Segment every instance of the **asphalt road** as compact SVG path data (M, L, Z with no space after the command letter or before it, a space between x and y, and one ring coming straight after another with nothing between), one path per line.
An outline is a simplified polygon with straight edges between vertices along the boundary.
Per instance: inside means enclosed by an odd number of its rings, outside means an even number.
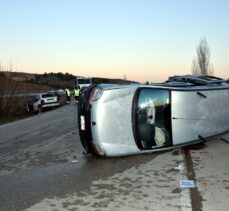
M212 140L206 143L186 148L157 153L118 158L98 158L84 154L79 141L76 106L73 104L12 123L0 126L0 210L126 210L215 210L228 210L229 206L229 144L219 139ZM188 179L196 181L196 187L188 189L180 188L179 182L183 179ZM229 135L225 135L224 139L229 140Z

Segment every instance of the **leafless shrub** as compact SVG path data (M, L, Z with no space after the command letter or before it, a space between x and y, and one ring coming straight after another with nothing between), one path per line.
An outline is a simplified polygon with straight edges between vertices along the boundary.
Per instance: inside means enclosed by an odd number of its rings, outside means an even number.
M3 74L1 72L0 77L0 117L5 116L10 116L14 111L15 104L14 106L13 103L12 103L17 95L18 90L19 86L19 82L14 81L7 77Z

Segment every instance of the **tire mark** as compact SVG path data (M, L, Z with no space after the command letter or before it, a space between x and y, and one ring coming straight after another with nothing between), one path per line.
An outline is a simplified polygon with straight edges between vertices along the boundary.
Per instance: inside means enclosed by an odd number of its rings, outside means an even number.
M190 191L191 200L192 208L193 211L201 211L203 210L203 206L202 201L203 203L203 198L199 191L198 192L197 184L195 188L191 188ZM187 169L187 176L189 180L193 180L196 184L196 177L195 172L193 166L193 161L190 152L191 147L184 147L183 150L185 157ZM198 145L197 147L196 145L194 149L197 149ZM200 147L200 145L198 146L201 148L203 148L203 146Z

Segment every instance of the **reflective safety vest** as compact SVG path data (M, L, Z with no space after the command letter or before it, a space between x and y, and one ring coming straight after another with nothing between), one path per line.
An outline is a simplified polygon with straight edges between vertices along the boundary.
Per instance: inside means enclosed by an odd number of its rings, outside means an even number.
M69 89L64 90L66 91L66 95L69 97L70 97L70 93Z
M78 89L74 89L74 96L79 97L80 93L80 90Z

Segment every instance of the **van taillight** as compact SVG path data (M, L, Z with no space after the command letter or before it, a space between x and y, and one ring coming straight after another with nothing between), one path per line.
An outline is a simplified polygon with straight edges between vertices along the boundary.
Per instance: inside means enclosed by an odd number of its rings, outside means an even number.
M41 105L45 104L45 101L43 100L41 100Z
M92 140L91 145L92 146L94 153L98 156L105 156L105 151L101 148L95 144L94 144Z

